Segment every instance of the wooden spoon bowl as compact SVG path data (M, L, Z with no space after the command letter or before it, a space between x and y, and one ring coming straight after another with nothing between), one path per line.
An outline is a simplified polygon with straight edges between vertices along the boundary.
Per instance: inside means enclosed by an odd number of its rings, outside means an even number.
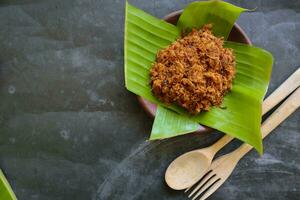
M228 38L229 41L232 41L247 44L251 45L252 44L250 40L240 26L235 23L233 28L232 29ZM153 118L155 117L157 106L154 104L148 101L142 97L138 96L138 100L143 109ZM176 25L177 22L182 12L182 10L178 10L180 11L176 11L169 14L163 18L166 22ZM195 132L200 133L212 131L212 129L208 127L204 126L200 126L198 130Z

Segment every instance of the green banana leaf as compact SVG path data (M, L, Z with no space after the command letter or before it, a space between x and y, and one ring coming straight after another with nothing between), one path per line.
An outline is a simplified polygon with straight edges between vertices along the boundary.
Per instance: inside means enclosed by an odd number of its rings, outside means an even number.
M182 32L187 32L194 28L201 28L205 24L209 23L213 24L213 30L214 35L219 36L223 36L226 41L232 28L234 23L242 12L248 10L243 8L235 6L229 3L218 1L203 1L201 2L193 2L188 5L184 10L178 21L177 26Z
M179 37L180 33L178 28L162 20L160 20L131 5L126 2L125 20L124 45L125 76L125 85L128 90L136 94L144 97L150 101L158 103L159 102L152 94L149 84L149 70L152 64L155 60L157 51L168 46L171 43ZM148 83L146 84L140 84L142 83Z
M0 199L3 200L17 200L17 199L9 184L4 175L1 169L0 170Z
M151 133L150 140L168 138L175 133L177 134L175 135L182 135L188 133L193 132L199 129L200 125L196 122L192 120L188 117L184 115L181 115L162 106L158 106L156 113L156 115Z
M244 9L219 1L211 1L207 2L198 2L190 4L184 11L179 20L177 27L167 23L148 14L126 3L125 34L124 48L125 54L125 84L127 89L162 107L166 107L178 113L168 114L169 110L165 109L155 116L161 120L155 120L152 133L156 139L174 136L189 132L188 128L193 132L191 119L200 123L216 129L233 136L253 146L262 154L262 141L260 132L261 112L261 106L263 98L266 92L270 77L272 62L272 58L271 54L264 50L259 48L232 42L227 42L226 46L232 48L236 56L237 67L237 72L232 91L225 96L222 107L227 109L215 108L208 112L203 112L194 117L190 117L183 109L175 105L167 106L158 100L152 95L149 83L149 70L155 59L157 51L168 46L168 45L179 37L181 32L193 27L200 27L206 23L212 23L216 26L222 26L225 20L228 26L232 27L236 19ZM229 31L225 29L214 29L214 34L227 38ZM169 124L167 127L164 121L177 121L176 126L174 122L173 132L169 132ZM214 7L211 11L200 8L205 6L205 8ZM179 120L184 116L190 120ZM167 118L172 115L173 120L162 118ZM205 20L197 18L205 16ZM230 13L235 16L230 18ZM202 15L196 14L201 11ZM174 120L177 115L178 120ZM161 111L160 107L157 108Z
M253 146L262 154L262 142L260 129L261 119L261 112L262 102L266 92L269 83L273 60L272 55L268 52L259 48L237 43L227 41L225 46L233 49L236 57L236 76L233 82L233 88L225 97L221 107L214 107L208 112L203 112L196 116L195 115L195 120L204 125L212 127L239 139Z

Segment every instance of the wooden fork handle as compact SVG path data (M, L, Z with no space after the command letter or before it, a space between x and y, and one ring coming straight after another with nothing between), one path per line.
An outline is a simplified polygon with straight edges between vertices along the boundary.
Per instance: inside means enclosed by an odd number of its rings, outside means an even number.
M298 87L300 86L300 68L299 68L291 75L290 75L288 79L284 82L269 96L264 100L262 107L262 115L266 114L266 113L281 101L286 97ZM229 135L225 135L209 148L210 152L214 155L215 154L223 147L235 138Z
M262 137L264 138L282 122L298 108L299 108L300 104L300 87L285 101L284 101L282 105L278 108L266 119L262 125L261 129L262 133ZM245 143L236 150L235 151L236 155L239 159L243 157L246 153L250 151L253 147Z

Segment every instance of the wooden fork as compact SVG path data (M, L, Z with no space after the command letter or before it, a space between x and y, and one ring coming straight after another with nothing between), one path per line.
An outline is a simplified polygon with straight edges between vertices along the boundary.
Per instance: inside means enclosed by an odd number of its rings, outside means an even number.
M241 158L253 148L253 147L245 143L237 149L232 152L222 156L213 161L210 167L205 174L201 179L199 183L188 196L190 198L195 199L200 196L199 200L205 200L221 186L227 179L231 174L234 169ZM272 114L262 125L261 129L263 138L265 137L282 122L300 106L300 86L285 102L277 109ZM189 187L185 192L189 191L193 187Z

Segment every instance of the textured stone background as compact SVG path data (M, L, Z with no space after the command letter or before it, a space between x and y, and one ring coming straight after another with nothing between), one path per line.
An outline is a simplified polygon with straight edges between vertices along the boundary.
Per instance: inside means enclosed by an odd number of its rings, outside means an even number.
M134 95L125 90L123 75L123 38L124 0L0 0L0 165L20 200L69 200L142 199L186 199L182 192L171 191L163 182L164 171L171 160L188 150L206 146L216 141L222 134L215 132L209 134L184 136L160 142L145 142L151 130L152 121L139 106ZM221 200L257 199L262 200L286 199L293 200L299 199L300 193L300 111L291 116L264 141L265 153L261 158L256 152L251 152L241 161L231 177L210 199ZM242 14L238 22L249 36L255 45L265 48L273 53L275 61L269 93L287 78L300 64L300 1L270 0L260 0L244 1L229 1L248 8L257 7L256 11ZM131 3L158 17L162 17L172 11L181 9L190 1L178 0L130 0ZM226 147L225 152L237 145L237 143Z

